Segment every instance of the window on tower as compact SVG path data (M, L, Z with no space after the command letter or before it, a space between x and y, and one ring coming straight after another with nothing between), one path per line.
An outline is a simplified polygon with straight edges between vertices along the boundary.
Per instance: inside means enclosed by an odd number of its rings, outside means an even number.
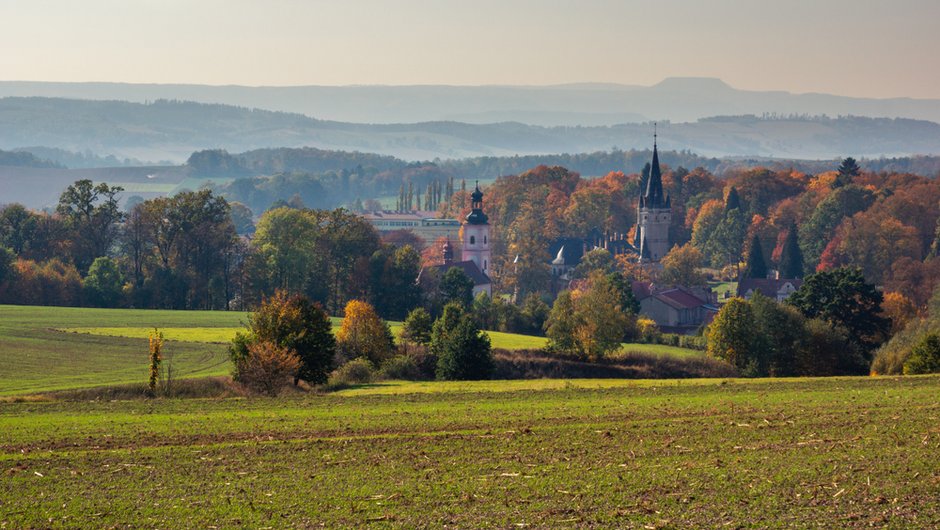
M470 243L471 245L475 244L475 236L471 235L470 238Z

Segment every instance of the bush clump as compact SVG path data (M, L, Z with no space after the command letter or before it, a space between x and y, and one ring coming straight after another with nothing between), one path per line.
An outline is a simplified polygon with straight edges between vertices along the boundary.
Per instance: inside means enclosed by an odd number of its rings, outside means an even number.
M391 379L412 381L422 379L422 373L413 357L405 355L397 355L385 361L381 368L380 374L383 379Z
M340 388L352 385L369 383L373 381L375 377L375 370L374 366L368 359L362 358L356 358L346 363L332 373L327 386L334 388Z
M935 333L931 333L924 336L923 339L912 348L910 356L904 364L903 371L905 375L912 374L919 374L940 373L940 335Z
M300 357L287 348L280 347L269 340L247 344L247 354L236 361L236 369L241 383L254 391L271 396L279 394L282 388L290 384L291 379L297 371L301 364Z

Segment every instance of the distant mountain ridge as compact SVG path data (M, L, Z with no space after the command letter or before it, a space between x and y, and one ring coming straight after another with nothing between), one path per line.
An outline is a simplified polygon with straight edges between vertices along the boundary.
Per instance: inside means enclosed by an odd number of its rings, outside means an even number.
M162 99L215 103L302 114L319 119L358 123L406 123L455 120L477 123L520 121L532 125L552 126L611 125L624 122L624 116L638 117L627 121L667 120L678 122L690 122L707 116L772 113L840 116L897 117L940 122L940 99L887 98L883 99L861 98L815 93L796 94L784 91L750 91L733 88L719 78L666 78L652 87L603 83L579 83L545 86L457 86L435 85L396 86L304 86L282 87L217 86L176 84L68 83L18 81L0 81L0 97L32 96L125 101L141 103Z
M536 155L558 153L584 153L612 149L645 149L651 145L651 123L631 123L608 126L536 126L515 122L477 124L448 121L388 124L365 124L316 119L301 114L184 101L158 100L145 104L122 101L0 97L0 149L9 150L35 146L113 156L118 159L182 162L194 151L217 148L238 152L271 147L311 147L388 155L412 161L490 156ZM809 159L830 159L849 155L859 157L900 156L940 153L940 124L924 120L853 117L834 118L780 115L758 116L715 116L688 123L660 123L660 146L665 149L688 150L707 157L750 156Z

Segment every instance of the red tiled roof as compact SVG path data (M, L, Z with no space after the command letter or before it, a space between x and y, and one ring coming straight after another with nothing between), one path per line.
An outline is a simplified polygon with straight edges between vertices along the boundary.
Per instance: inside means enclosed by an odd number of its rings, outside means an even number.
M690 309L702 306L704 302L693 295L679 289L672 289L652 295L657 299L676 309Z
M778 279L756 278L747 278L741 280L738 285L737 296L743 296L750 290L754 292L760 291L764 296L775 297L779 290L787 283L792 284L795 289L799 289L803 282L801 279Z

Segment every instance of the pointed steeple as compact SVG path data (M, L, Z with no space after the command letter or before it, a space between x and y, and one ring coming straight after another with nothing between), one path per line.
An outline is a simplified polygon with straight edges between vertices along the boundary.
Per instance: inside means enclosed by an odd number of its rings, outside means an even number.
M658 155L657 140L657 135L654 131L654 146L652 159L649 178L643 199L643 205L650 208L660 208L664 206L666 200L663 193L662 178Z

